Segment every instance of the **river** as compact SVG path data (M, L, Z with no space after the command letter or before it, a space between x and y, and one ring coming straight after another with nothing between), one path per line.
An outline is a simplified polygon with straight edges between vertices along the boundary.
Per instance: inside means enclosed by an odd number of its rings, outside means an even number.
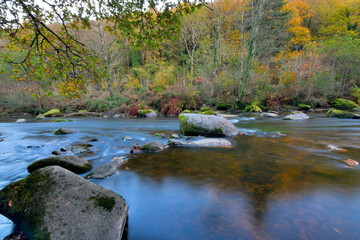
M155 154L145 153L134 155L127 155L127 162L113 175L105 179L92 181L123 196L129 205L129 217L128 230L125 237L132 240L145 239L167 240L172 239L315 239L360 239L360 167L349 168L342 161L348 159L360 160L360 120L331 119L325 118L323 114L312 114L311 119L302 121L287 121L280 119L264 119L256 115L244 115L231 119L242 134L229 140L233 143L233 148L183 148L169 149ZM165 144L168 140L154 136L155 132L167 133L178 132L179 124L176 118L133 119L127 118L114 119L110 118L74 118L72 122L55 123L51 120L41 120L29 119L24 123L16 123L14 118L0 120L0 131L4 140L0 145L0 189L11 183L28 175L26 168L30 163L49 156L51 152L74 143L97 138L91 153L85 156L95 167L107 162L116 157L128 154L132 146L138 141L141 145L153 140L159 141ZM0 214L0 240L12 232L13 224ZM77 133L61 136L54 136L53 131L61 127L73 128ZM331 151L328 144L343 148L347 151ZM131 136L134 141L122 141L123 136Z

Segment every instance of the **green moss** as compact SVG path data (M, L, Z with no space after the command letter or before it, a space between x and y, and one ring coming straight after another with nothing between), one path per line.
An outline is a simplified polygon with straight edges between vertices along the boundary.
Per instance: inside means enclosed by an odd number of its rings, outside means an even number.
M182 113L191 113L191 111L189 110L186 110L182 111Z
M35 118L38 119L42 119L46 117L42 114L40 114Z
M311 109L311 106L309 105L302 104L298 104L298 108L299 110L303 110L307 111Z
M209 137L223 137L224 135L222 129L218 128L211 130L196 126L195 124L189 122L187 117L181 114L179 115L180 127L180 131L182 135L187 136L200 136L198 135Z
M91 197L90 196L89 200L93 200L96 202L94 203L96 207L101 207L105 209L106 211L111 212L113 208L114 207L116 202L114 197L102 196L99 195Z
M23 179L9 185L0 191L0 209L2 214L15 222L24 232L30 239L42 239L40 240L50 239L50 235L47 229L43 227L44 222L43 217L45 214L45 199L36 197L46 192L51 188L53 183L50 179L50 173L43 173L36 171ZM8 207L8 203L12 200L12 207Z
M27 170L31 173L38 169L43 168L49 166L60 166L73 172L79 174L89 172L93 168L92 164L88 163L86 163L82 165L78 165L64 161L59 158L55 157L51 157L53 158L48 158L37 161L31 164L27 167Z
M331 104L334 108L341 110L354 111L360 110L360 106L358 105L354 102L353 101L339 98L339 99L334 100Z
M221 103L217 103L216 105L216 109L219 110L227 110L231 108L232 104L228 102L223 102Z
M335 117L333 118L358 118L359 116L351 112L340 110L335 109L331 109L327 112L326 116L331 118Z
M211 110L207 107L202 107L200 110L202 112L209 111Z
M159 137L159 133L155 133L154 136Z
M146 117L146 114L151 113L152 110L150 109L145 109L143 110L138 110L137 116L142 117Z
M86 110L79 110L78 113L83 114L85 114L89 112Z
M53 122L69 122L74 120L59 119L57 119Z
M46 116L44 117L51 115L60 114L60 110L57 108L53 109L52 109L43 114L43 116Z
M204 115L214 115L215 114L212 110L208 110L201 113Z

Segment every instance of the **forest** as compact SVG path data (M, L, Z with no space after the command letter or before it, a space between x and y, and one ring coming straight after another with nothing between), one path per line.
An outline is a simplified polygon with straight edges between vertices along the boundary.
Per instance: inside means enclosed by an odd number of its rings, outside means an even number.
M56 107L63 112L71 112L81 110L130 114L139 109L153 109L164 115L176 115L185 110L197 110L204 106L215 109L255 111L268 110L287 110L304 103L315 108L326 108L330 102L339 97L360 102L360 0L354 0L272 0L218 0L210 3L191 5L184 4L163 10L161 14L170 16L172 12L180 12L168 21L157 22L153 16L157 9L150 7L141 13L141 18L146 17L147 21L141 21L108 18L102 15L88 21L86 28L73 21L50 21L37 32L32 30L30 21L25 20L15 36L2 30L0 44L1 58L0 73L0 111L4 113L24 113L39 114ZM140 17L133 12L133 20ZM59 39L64 40L63 45L59 44Z

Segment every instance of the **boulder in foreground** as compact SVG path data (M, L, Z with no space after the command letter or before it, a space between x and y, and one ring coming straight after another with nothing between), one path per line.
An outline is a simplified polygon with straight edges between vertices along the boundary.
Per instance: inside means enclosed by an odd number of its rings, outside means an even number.
M341 110L350 111L358 111L360 110L360 106L358 105L354 102L350 100L338 98L339 99L335 99L331 104L334 108Z
M88 161L82 158L73 155L70 155L66 156L59 156L43 159L36 161L28 166L28 168L27 168L30 173L38 169L43 168L49 166L60 166L78 174L89 172L93 167Z
M9 185L0 191L0 213L10 219L19 226L25 235L32 239L68 239L87 240L110 239L121 239L128 212L128 207L125 201L122 197L91 182L63 168L56 166L51 166L35 171L25 178Z
M185 136L199 136L199 135L207 137L222 137L226 136L228 137L237 135L238 131L234 125L228 120L222 117L214 116L210 115L194 114L179 114L180 128L180 132Z

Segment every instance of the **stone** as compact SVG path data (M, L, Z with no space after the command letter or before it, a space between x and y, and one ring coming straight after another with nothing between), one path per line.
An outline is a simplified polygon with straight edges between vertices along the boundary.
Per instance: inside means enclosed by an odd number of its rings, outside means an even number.
M179 137L180 136L176 133L172 133L170 137L170 138L174 139L178 139Z
M57 119L53 122L70 122L74 120L64 119Z
M358 105L354 102L353 101L339 98L330 103L335 109L349 111L360 111L360 106Z
M102 179L106 177L111 176L124 162L125 164L125 159L122 157L114 157L113 160L98 167L92 172L88 175L85 177L87 178Z
M59 128L61 129L57 129L54 133L56 135L60 135L71 134L75 132L75 130L68 128Z
M121 114L116 114L112 117L114 118L118 118L121 117Z
M164 150L165 146L162 144L158 142L154 141L150 142L142 146L142 150L146 152L159 152L163 150Z
M222 117L215 116L211 115L193 114L179 114L180 127L180 131L182 135L187 136L199 136L199 135L207 137L219 137L228 136L228 137L237 135L238 131L234 125L228 120Z
M18 119L17 118L16 123L19 123L26 122L26 119Z
M96 138L95 138L93 138L86 141L87 142L95 142L100 140Z
M309 105L302 104L298 104L297 109L298 107L298 111L299 110L309 111L311 108L311 106Z
M30 173L38 169L43 168L49 166L60 166L67 169L72 172L77 173L79 174L88 172L92 170L93 166L86 160L73 155L67 155L65 156L61 156L51 157L39 160L34 162L27 167L27 168Z
M32 173L25 178L9 185L0 191L0 213L14 222L29 239L68 239L87 240L110 239L121 239L128 214L128 207L124 199L119 195L111 191L97 185L65 169L58 166L50 166L38 170Z
M63 152L59 151L56 150L52 152L52 155L61 155L62 153Z
M144 109L142 110L138 110L137 116L140 117L157 117L157 113L151 109Z
M166 138L166 135L163 133L155 133L154 136L164 138Z
M327 112L326 117L333 118L353 119L360 119L360 114L355 113L347 111L334 109L331 109Z
M72 153L76 155L85 153L90 152L90 147L93 147L93 145L88 143L76 143L72 145L69 149Z
M134 139L130 136L126 136L121 139L124 141L131 141Z
M43 114L39 114L36 118L37 119L45 119L45 116Z
M206 138L204 139L199 140L188 142L187 142L176 140L173 139L169 140L168 145L172 147L188 146L191 147L230 147L233 145L228 140L216 138Z
M284 120L302 120L309 119L309 116L303 113L298 111L295 111L290 114L284 117Z
M61 153L62 152L66 152L68 150L65 148L60 148Z
M274 113L267 112L265 113L261 113L260 115L261 117L270 118L275 118L279 116L278 114Z
M60 110L57 108L53 109L52 109L43 114L44 117L48 116L52 116L59 115L61 114Z

